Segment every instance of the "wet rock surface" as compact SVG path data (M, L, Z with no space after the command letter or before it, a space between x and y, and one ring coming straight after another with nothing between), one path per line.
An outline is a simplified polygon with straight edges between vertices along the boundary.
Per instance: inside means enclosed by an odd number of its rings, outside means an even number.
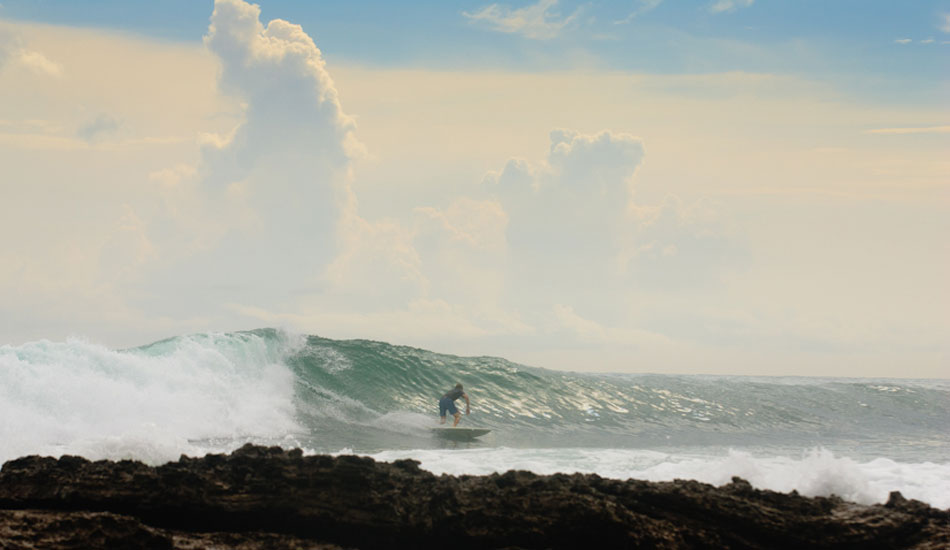
M938 510L894 493L885 505L864 506L833 498L812 498L755 489L739 477L720 488L694 481L653 482L605 479L596 475L560 474L545 476L519 471L483 476L434 476L410 460L382 463L358 456L303 456L302 452L248 445L230 454L188 458L153 468L135 461L90 461L76 457L27 457L7 462L0 471L0 547L12 549L109 548L333 549L338 548L585 548L904 548L927 549L950 548L950 511Z

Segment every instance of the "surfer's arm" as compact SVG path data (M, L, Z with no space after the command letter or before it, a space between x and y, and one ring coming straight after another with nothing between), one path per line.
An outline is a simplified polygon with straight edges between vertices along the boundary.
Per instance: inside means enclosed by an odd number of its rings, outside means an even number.
M470 404L469 397L464 392L462 395L466 402L466 415L470 414Z

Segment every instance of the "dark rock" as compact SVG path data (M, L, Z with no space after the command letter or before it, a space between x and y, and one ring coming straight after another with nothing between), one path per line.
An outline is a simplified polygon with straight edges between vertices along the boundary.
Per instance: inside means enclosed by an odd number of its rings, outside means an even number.
M886 505L862 506L834 498L812 498L755 489L739 477L720 488L686 479L660 483L631 480L622 481L581 474L542 476L520 470L486 476L434 476L409 459L386 464L355 456L303 456L301 451L248 445L228 455L211 455L150 467L135 461L90 461L76 457L51 458L27 457L7 462L0 471L0 547L5 548L409 548L576 548L596 545L608 548L950 548L950 514L893 493Z
M130 550L239 549L308 550L341 550L339 546L319 543L291 536L269 533L202 533L178 531L148 527L135 518L104 512L52 511L42 510L0 510L0 548L7 550L30 550L34 549L53 550L118 549Z

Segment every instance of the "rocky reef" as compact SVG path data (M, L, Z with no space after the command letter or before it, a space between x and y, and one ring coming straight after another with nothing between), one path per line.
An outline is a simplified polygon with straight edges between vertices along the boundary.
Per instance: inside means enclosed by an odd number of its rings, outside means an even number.
M58 459L31 456L7 462L0 471L0 547L7 549L199 549L472 548L761 548L765 549L796 548L927 549L950 548L950 513L893 493L885 505L864 506L834 498L814 498L755 489L739 477L719 488L694 481L651 482L607 479L594 475L568 474L540 475L519 471L483 476L435 476L410 460L383 463L357 456L305 456L299 451L248 445L230 454L188 458L154 468L135 461L92 461L68 455Z

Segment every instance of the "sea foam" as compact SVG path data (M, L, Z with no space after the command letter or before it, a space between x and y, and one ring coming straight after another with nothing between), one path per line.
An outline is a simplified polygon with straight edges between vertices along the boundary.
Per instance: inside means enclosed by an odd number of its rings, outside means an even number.
M152 464L175 459L181 454L203 454L208 445L193 443L221 438L234 441L243 437L300 431L294 419L294 376L280 360L285 351L255 336L206 336L182 338L132 350L115 351L74 338L62 343L40 341L18 346L0 346L0 440L0 460L7 460L27 454L53 455L74 454L93 459L135 458Z
M615 479L639 479L651 481L670 481L676 479L692 479L718 486L730 482L733 476L744 478L757 488L785 492L796 491L806 496L838 496L846 500L865 504L886 503L890 491L899 491L907 498L917 499L938 508L950 508L950 463L902 463L885 458L863 462L836 455L828 449L803 450L799 454L770 456L741 450L729 450L722 454L704 453L693 450L662 452L647 450L566 448L556 449L484 448L464 449L430 449L387 451L368 455L381 462L408 458L419 460L422 468L437 474L466 475L484 475L512 470L524 470L544 475L559 473L587 473Z

